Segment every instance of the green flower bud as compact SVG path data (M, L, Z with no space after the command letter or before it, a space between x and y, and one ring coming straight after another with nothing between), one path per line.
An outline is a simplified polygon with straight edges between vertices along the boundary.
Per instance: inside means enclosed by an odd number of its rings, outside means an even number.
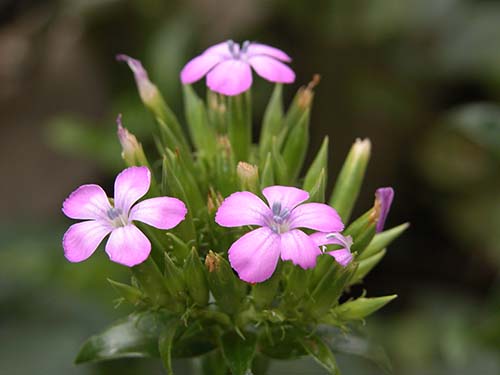
M254 165L244 162L239 162L237 166L237 174L241 190L255 192L256 194L259 190L259 180L258 167Z
M207 276L209 287L217 303L222 310L230 314L233 314L237 312L246 293L246 285L239 279L236 276L232 270L227 260L218 254L210 250L205 260L205 265L208 271Z
M366 169L370 156L371 144L368 139L363 140L357 139L350 151L339 174L331 197L329 202L331 206L335 208L345 223L348 222L353 208L358 196L362 184Z
M208 285L204 267L195 248L193 247L190 252L188 257L186 260L184 268L184 274L189 295L190 295L195 302L200 306L204 306L208 304L209 294Z
M185 301L185 290L186 290L183 273L180 268L175 265L171 257L165 252L165 264L164 275L165 285L170 294L176 299L180 301Z

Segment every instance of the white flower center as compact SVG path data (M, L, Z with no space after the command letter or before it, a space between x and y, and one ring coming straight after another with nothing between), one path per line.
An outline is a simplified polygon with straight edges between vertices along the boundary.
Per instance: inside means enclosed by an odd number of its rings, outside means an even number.
M121 209L113 207L107 211L107 216L114 228L115 227L116 228L125 226L129 224L127 215L124 214Z

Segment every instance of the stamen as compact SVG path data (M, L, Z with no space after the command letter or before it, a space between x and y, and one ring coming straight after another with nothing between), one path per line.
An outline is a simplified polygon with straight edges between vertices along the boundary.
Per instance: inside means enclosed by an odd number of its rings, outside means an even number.
M247 40L243 42L241 49L241 53L246 53L249 46L251 42Z
M110 208L107 213L108 218L111 220L113 220L119 217L122 213L122 212L120 209L116 208Z

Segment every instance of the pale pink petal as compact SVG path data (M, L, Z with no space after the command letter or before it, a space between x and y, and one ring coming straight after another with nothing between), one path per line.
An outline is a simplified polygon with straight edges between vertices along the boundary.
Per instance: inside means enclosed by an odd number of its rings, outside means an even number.
M228 252L229 260L233 269L237 272L241 280L252 283L261 282L266 280L271 277L276 268L280 253L280 236L275 233L265 226L252 231L246 234L233 243Z
M281 260L291 260L294 264L298 265L304 269L313 268L316 264L316 257L321 254L321 251L317 245L302 231L295 229L281 234Z
M351 262L353 258L351 253L350 248L353 242L351 236L344 236L339 233L323 233L317 232L310 235L311 240L318 246L333 244L342 246L342 248L340 249L327 252L326 253L335 258L338 263L345 267L349 263Z
M104 191L100 186L92 184L87 185L83 185L78 188L64 201L62 210L65 215L73 219L96 219L105 218L107 212L111 207L109 200Z
M262 192L268 202L270 207L276 204L280 204L282 211L286 210L290 211L299 204L309 199L309 193L303 190L293 187L276 185L264 188Z
M227 227L234 227L246 225L257 225L262 226L266 225L266 218L272 216L272 213L268 206L258 197L254 194L250 192L235 192L225 199L217 211L215 220L219 225Z
M291 62L292 59L283 51L274 47L273 47L258 43L250 43L247 49L248 56L262 55L266 55L281 60L285 62Z
M229 47L229 41L225 41L210 47L203 52L202 55L217 55L223 59L227 59L232 58L232 56Z
M106 245L105 250L112 261L123 265L131 267L141 263L148 258L151 248L151 244L147 237L136 227L130 223L129 225L113 229Z
M180 223L184 219L187 212L187 208L183 202L176 198L168 197L158 197L145 200L137 204L131 209L129 217L130 220L137 220L160 229L169 229L174 227Z
M124 54L119 54L115 56L117 60L120 61L126 62L131 70L132 70L135 79L138 85L140 86L142 81L149 81L148 75L141 62L138 60Z
M333 257L337 263L344 267L348 265L352 260L353 258L352 254L349 250L345 249L339 249L341 250L336 250L328 252L326 253L329 255Z
M225 95L232 96L237 95L249 89L252 83L252 75L250 66L245 62L238 60L227 60L220 63L209 72L207 76L207 86L213 91Z
M105 222L96 220L91 220L78 223L71 226L64 235L62 241L65 257L71 262L80 262L90 257L107 234L111 233L112 227Z
M123 213L128 214L131 207L137 200L146 194L150 186L150 180L151 178L149 169L146 167L129 167L121 172L117 177L115 181L114 192L114 206L122 211Z
M189 84L197 81L207 74L214 67L224 59L221 56L216 54L203 54L194 58L185 65L180 74L182 84Z
M296 228L306 228L324 232L339 232L343 230L344 226L339 215L338 214L335 209L326 204L318 203L305 203L307 204L302 204L293 209L289 218L289 224L291 229Z
M265 56L254 56L249 58L248 61L255 71L259 75L269 81L279 83L291 83L295 81L295 74L291 68L279 61L271 57Z

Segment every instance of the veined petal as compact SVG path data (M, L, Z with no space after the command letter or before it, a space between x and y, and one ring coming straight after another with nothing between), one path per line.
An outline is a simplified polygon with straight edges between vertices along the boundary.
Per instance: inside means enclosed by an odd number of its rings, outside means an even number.
M305 203L307 204L302 204L293 209L290 215L289 221L291 229L296 228L307 228L323 232L339 232L343 230L344 226L339 215L338 214L335 209L326 204L318 203Z
M262 44L258 43L250 43L247 50L247 54L250 56L261 55L266 55L277 59L286 62L291 62L292 59L283 51L277 48Z
M257 196L250 192L245 191L243 192L237 192L232 194L223 201L216 214L215 220L219 225L227 227L234 227L246 225L257 225L262 226L266 225L266 218L272 215L271 211L267 205Z
M295 74L291 68L279 61L271 57L261 55L249 57L248 61L255 71L259 75L269 81L279 83L291 83L295 81Z
M71 226L64 235L62 241L65 257L71 262L80 262L90 257L107 234L111 233L112 227L105 222L95 220L91 220L78 223Z
M187 208L183 202L176 198L168 197L158 197L145 200L133 206L130 212L129 219L140 221L160 229L169 229L174 227L180 223L184 219L187 212Z
M394 196L394 190L390 187L381 188L377 189L375 194L376 198L376 206L378 203L380 211L376 227L376 231L379 232L383 230L385 222L392 204Z
M109 200L104 191L100 186L93 184L89 184L87 185L83 185L78 188L64 201L62 210L65 215L73 219L98 219L105 218L107 212L111 207Z
M238 274L241 279L247 282L254 283L264 281L271 277L276 268L280 253L280 236L266 227L261 227L246 234L233 243L228 252L228 257L232 267Z
M150 180L151 178L149 169L146 167L129 167L121 172L117 177L115 181L114 192L114 206L119 209L127 215L131 207L137 200L146 194L150 186Z
M252 83L252 75L250 66L248 63L238 60L226 60L214 67L207 75L207 85L211 90L224 95L232 96L237 95L249 89Z
M316 257L321 254L321 251L317 245L302 231L295 229L281 234L281 260L291 260L294 264L298 265L304 269L313 268L316 264Z
M182 84L189 84L197 81L207 74L209 71L224 59L223 57L217 54L209 54L205 53L194 58L187 63L182 70L180 75Z
M309 199L309 193L303 190L293 187L276 185L264 188L262 192L271 207L276 203L280 204L282 209L291 210L299 204Z
M141 263L148 258L151 248L151 244L147 237L136 227L132 223L126 226L113 229L106 245L105 250L112 261L123 265L131 267Z
M345 249L339 249L341 250L336 250L328 252L326 253L329 255L333 257L337 263L344 267L348 265L352 260L353 258L352 254L349 250Z

